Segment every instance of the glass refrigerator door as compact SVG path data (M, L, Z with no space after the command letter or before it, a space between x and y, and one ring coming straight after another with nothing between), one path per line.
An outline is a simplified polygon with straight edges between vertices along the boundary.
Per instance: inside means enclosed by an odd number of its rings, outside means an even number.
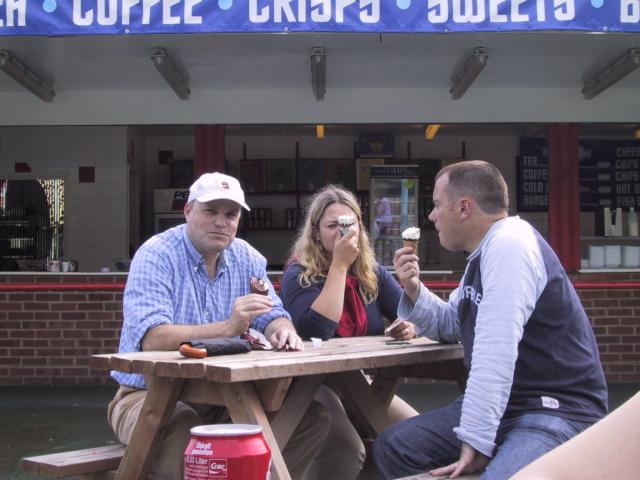
M393 267L393 255L397 249L402 247L401 231L411 226L418 226L418 178L376 178L372 177L370 189L370 217L371 221L370 228L372 243L377 261L385 267Z

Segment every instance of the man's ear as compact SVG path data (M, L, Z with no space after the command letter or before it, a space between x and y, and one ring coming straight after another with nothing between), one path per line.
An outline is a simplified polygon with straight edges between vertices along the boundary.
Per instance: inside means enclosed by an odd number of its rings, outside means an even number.
M193 202L189 203L186 203L184 207L183 211L185 218L186 220L186 218L191 211L193 206L192 204Z
M464 219L470 216L472 211L473 203L470 198L462 197L459 201L459 209L461 217L461 219Z

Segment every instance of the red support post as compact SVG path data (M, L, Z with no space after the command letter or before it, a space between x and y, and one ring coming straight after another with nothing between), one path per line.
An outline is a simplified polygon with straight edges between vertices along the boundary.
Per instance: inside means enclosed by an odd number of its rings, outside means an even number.
M548 227L550 245L557 254L564 268L569 272L576 272L580 265L580 216L579 191L578 128L576 124L553 124L548 126L549 190Z
M197 178L204 173L211 172L225 172L225 125L197 125L195 129L195 147L194 176Z

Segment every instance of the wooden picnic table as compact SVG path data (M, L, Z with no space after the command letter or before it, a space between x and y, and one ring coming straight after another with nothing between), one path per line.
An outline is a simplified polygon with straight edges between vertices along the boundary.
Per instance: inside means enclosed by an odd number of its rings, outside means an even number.
M289 474L281 453L318 389L325 381L341 391L345 408L354 422L362 424L376 435L392 423L387 409L402 377L443 378L448 376L448 366L459 363L463 356L461 344L441 345L423 337L406 342L390 341L390 337L368 336L330 339L314 349L310 342L305 342L305 351L254 351L244 354L210 357L203 359L186 359L177 352L145 352L105 354L92 356L93 367L146 375L148 394L116 476L120 480L132 480L146 478L154 452L161 439L161 432L168 423L177 400L226 406L234 423L259 424L263 429L263 434L272 451L272 479L290 480Z

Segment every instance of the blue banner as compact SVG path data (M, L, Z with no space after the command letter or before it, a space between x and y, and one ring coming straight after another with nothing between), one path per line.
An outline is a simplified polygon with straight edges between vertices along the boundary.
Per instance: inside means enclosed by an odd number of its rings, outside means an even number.
M439 33L513 31L564 30L600 32L640 32L640 0L0 0L0 35L43 35L150 34L234 32L391 32L399 33L434 32Z

